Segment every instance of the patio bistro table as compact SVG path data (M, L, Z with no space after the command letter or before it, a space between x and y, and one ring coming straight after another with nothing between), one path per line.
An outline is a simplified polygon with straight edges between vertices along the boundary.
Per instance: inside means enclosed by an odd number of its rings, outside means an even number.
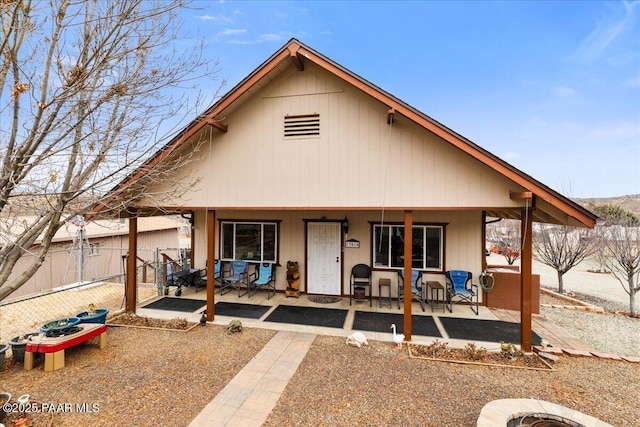
M438 301L442 301L442 311L445 312L445 302L444 287L440 282L436 281L427 281L427 290L428 296L427 294L429 304L433 312L435 307L438 303ZM440 297L440 293L442 293L442 297ZM435 300L434 297L434 291L435 293Z
M379 289L378 298L378 303L379 307L387 306L391 309L392 303L391 298L391 294L390 279L386 278L380 278L378 282ZM386 288L386 297L383 296L382 291L383 288Z

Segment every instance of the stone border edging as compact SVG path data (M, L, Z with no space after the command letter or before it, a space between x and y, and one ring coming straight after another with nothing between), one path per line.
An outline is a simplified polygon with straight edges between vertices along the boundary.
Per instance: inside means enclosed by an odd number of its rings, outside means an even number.
M197 323L189 322L186 323L192 323L192 325L186 329L165 328L139 325L134 325L114 323L109 323L115 321L124 313L122 312L106 321L106 325L109 326L129 328L133 328L155 330L163 331L180 332L186 332L190 331L200 324Z
M433 361L467 365L485 366L496 367L519 369L529 370L546 371L555 371L555 369L545 360L536 353L534 353L539 359L547 368L532 367L526 366L506 365L506 364L483 362L467 361L463 360L449 359L434 358L414 355L411 350L411 346L407 344L407 347L409 358Z
M545 304L541 304L542 307L553 308L560 308L572 310L578 310L591 312L598 313L603 313L605 312L604 308L597 306L592 305L579 300L544 288L540 288L541 293L544 293L558 299L573 303L570 305Z
M582 357L595 357L601 359L619 361L625 361L631 363L640 363L640 357L628 356L622 356L596 351L577 350L552 347L533 346L533 353L546 353L557 356Z

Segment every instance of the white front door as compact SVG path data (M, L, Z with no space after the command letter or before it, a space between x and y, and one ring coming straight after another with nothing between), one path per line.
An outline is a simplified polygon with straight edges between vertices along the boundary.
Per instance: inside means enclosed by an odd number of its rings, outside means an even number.
M309 222L307 225L307 261L306 265L307 269L307 293L314 294L337 295L341 295L341 236L340 223L336 222Z

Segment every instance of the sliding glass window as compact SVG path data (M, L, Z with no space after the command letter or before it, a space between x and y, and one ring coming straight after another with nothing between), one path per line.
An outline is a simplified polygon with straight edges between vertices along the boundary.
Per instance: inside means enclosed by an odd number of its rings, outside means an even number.
M412 268L428 271L443 271L444 225L413 225L411 237L412 247ZM372 238L374 267L379 268L402 268L404 264L404 252L405 230L403 225L386 224L382 225L373 225L373 234Z
M222 260L242 260L258 262L276 262L277 246L277 223L261 222L235 222L223 221L221 224Z

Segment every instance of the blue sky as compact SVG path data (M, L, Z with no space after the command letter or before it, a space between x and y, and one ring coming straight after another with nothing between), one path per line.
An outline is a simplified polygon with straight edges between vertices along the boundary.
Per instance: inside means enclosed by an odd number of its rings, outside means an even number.
M568 197L606 197L640 193L640 2L600 1L494 1L429 1L397 2L375 1L342 2L314 1L303 2L197 1L198 10L189 10L182 15L190 35L203 37L207 45L205 55L220 62L219 77L228 80L223 92L230 89L290 39L295 38L385 90Z

